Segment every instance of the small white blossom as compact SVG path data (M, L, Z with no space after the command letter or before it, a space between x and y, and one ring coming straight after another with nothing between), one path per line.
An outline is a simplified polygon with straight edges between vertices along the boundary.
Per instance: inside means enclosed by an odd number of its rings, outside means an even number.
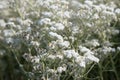
M56 23L56 24L52 26L55 28L57 29L55 30L62 30L66 27L61 23Z
M97 62L98 64L99 60L99 59L90 53L88 51L87 54L86 52L84 56L92 61Z
M33 56L31 60L31 62L35 63L39 63L40 59L41 58L37 56Z
M46 17L52 17L53 15L53 13L51 12L42 12L42 15Z
M51 4L50 9L54 10L58 10L60 8L56 5L52 5Z
M8 44L10 43L14 43L14 42L13 38L9 38L11 37L5 39Z
M52 19L46 18L42 18L44 19L40 19L38 22L39 25L50 24L51 20Z
M66 70L65 66L64 68L62 67L58 67L57 70L58 73L61 73Z
M9 36L14 36L15 35L15 31L11 30L8 29L7 31L7 29L3 31L5 37L6 35L6 37Z
M58 45L61 47L63 47L68 48L70 44L68 41L62 41L64 42L58 41Z
M58 40L63 41L63 37L62 36L57 34L58 33L53 32L49 32L49 35L54 38L57 38Z
M120 51L120 47L117 47L117 50Z
M0 27L5 27L6 25L5 21L2 19L0 19Z
M39 46L41 44L37 41L31 41L31 44L35 46Z
M87 40L86 45L94 47L100 46L100 43L99 45L98 40L94 39L90 41L88 41Z
M87 48L82 46L79 46L79 48L82 53L89 52L91 51Z
M115 13L120 14L120 8L117 8L115 11Z
M66 11L62 14L64 14L64 18L70 18L70 12L68 11Z
M48 58L52 59L56 59L56 56L54 55L49 55Z
M67 58L71 58L74 57L75 58L79 56L80 55L73 50L66 50L65 49L64 54Z
M86 64L84 56L80 56L79 54L79 56L75 58L75 62L78 64L80 64L78 65L85 68Z
M62 59L63 59L63 55L56 55L57 58Z
M72 50L66 50L65 52L64 50L64 55L68 58L72 58L73 54L72 56Z
M90 6L94 5L93 4L93 2L88 0L86 0L85 3L86 4Z

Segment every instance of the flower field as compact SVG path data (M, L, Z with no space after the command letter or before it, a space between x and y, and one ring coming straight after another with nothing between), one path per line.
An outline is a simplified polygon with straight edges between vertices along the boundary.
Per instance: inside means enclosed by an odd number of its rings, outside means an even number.
M118 0L61 0L0 0L0 80L120 80L120 23L120 1Z

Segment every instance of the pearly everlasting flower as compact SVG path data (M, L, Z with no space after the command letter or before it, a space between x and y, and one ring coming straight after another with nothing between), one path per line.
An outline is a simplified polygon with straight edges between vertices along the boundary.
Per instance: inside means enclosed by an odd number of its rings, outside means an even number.
M65 5L68 5L69 3L69 2L65 0L61 0L61 3Z
M47 18L42 18L44 19L40 19L38 22L39 25L49 24L51 21L51 19Z
M9 38L11 37L5 39L5 41L9 44L10 43L14 43L14 42L13 38Z
M99 19L99 15L98 14L94 14L93 17L93 19Z
M79 63L80 66L85 68L86 66L86 65L85 61L81 61L81 63Z
M88 59L90 60L98 63L99 61L99 59L90 53L88 51L87 54L86 52L84 56Z
M72 58L73 56L71 52L72 51L66 50L68 51L64 51L64 55L68 58Z
M2 19L0 19L0 27L5 27L6 25L5 21Z
M85 4L89 5L90 6L94 5L93 4L93 1L85 0Z
M86 45L94 47L100 46L100 43L99 45L98 40L94 39L90 41L88 41L87 40Z
M57 29L55 30L62 30L66 27L61 23L57 23L52 26L55 28Z
M31 44L35 46L39 46L41 44L37 41L31 41Z
M87 48L82 46L79 46L79 48L82 53L89 52L91 51Z
M61 73L67 69L64 67L58 67L57 70L58 73Z
M65 41L61 42L63 41L58 41L58 45L61 47L68 48L70 44L68 41Z
M3 31L5 37L10 36L14 36L15 35L15 31L8 29L7 29Z
M26 53L22 56L26 61L30 62L33 56L30 54Z
M63 55L56 55L56 58L63 59Z
M69 11L66 11L63 13L64 15L63 14L64 18L70 18L70 12Z
M29 26L34 23L29 19L25 19L27 20L24 20L22 24L26 26Z
M115 11L116 14L120 14L120 8L117 8Z
M57 38L58 40L63 41L63 37L62 36L57 34L58 33L53 32L49 32L49 35L54 38Z
M56 5L52 5L51 4L50 9L54 10L58 10L60 8Z
M42 15L45 17L52 17L53 15L53 13L51 12L42 12Z
M80 55L73 50L66 50L65 49L64 54L67 58L71 58L74 57L75 58L79 56Z
M33 66L34 70L40 70L41 66L42 65L38 64Z
M106 54L111 52L115 52L115 49L110 47L104 46L102 50L103 53Z
M54 55L49 55L48 58L52 59L56 59L56 56Z
M79 54L79 56L75 58L75 62L80 66L85 68L86 64L84 56L80 56Z
M101 12L102 10L102 8L98 5L93 5L94 9L98 12Z
M58 53L58 55L54 55L50 54L48 57L48 58L53 59L58 59L56 58L63 59L63 55L59 55Z
M119 34L120 32L119 30L115 29L114 30L113 29L111 33L114 35Z
M120 51L120 47L117 47L117 50Z
M31 60L31 62L35 63L39 63L40 59L40 57L38 56L33 56Z

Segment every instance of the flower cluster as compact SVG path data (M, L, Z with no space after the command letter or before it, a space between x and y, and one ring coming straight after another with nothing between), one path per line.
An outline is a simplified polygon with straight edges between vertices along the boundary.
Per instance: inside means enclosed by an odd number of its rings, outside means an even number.
M81 78L80 76L84 75L84 71L87 65L89 65L94 62L98 64L102 57L100 56L108 55L108 53L111 53L116 51L116 49L111 47L114 45L110 42L111 37L119 33L119 30L117 30L113 27L111 25L112 20L117 21L120 14L120 10L112 1L105 3L101 0L68 0L34 0L36 1L30 0L26 0L22 2L22 1L13 0L8 3L10 6L13 13L18 14L17 17L11 16L13 17L7 15L7 20L3 19L0 19L0 39L4 40L6 43L11 45L16 48L16 46L18 47L21 42L23 42L27 45L28 49L28 53L24 53L23 58L27 61L32 63L33 64L33 68L32 72L35 73L40 73L39 77L37 76L36 78L43 78L47 80L60 80L61 76L65 78L67 77L62 74L68 75L66 76L70 75L77 80L80 80ZM34 47L35 52L36 52L34 56L32 52L31 46ZM0 8L1 10L2 6L0 3ZM76 72L78 72L77 75L76 74L75 76Z

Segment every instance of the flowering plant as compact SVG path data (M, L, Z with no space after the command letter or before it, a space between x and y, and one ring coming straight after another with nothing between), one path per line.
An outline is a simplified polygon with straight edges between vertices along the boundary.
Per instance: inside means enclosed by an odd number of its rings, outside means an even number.
M70 0L72 1L66 0L28 0L21 1L15 0L13 0L6 3L9 6L3 10L3 14L7 10L9 12L15 13L13 14L6 14L2 15L6 17L0 19L0 38L13 52L17 52L22 54L22 59L27 62L30 63L31 68L30 69L30 74L29 74L32 79L36 79L41 80L39 79L48 80L62 80L60 79L66 80L71 78L73 80L79 80L83 78L87 73L86 72L87 67L95 64L102 60L103 60L111 53L113 53L117 50L113 47L113 43L111 41L112 36L119 34L119 30L114 27L115 23L112 27L111 22L113 21L117 22L119 20L120 12L120 8L117 8L117 6L113 1L105 2L102 0ZM5 50L1 48L1 53L4 54ZM18 60L17 58L14 59L17 60L18 65L22 65ZM20 66L24 73L24 65L23 67ZM21 55L15 53L14 56L16 57L16 55ZM4 6L0 7L0 9L2 8L2 10ZM18 14L15 16L13 15ZM0 6L2 6L1 3Z

